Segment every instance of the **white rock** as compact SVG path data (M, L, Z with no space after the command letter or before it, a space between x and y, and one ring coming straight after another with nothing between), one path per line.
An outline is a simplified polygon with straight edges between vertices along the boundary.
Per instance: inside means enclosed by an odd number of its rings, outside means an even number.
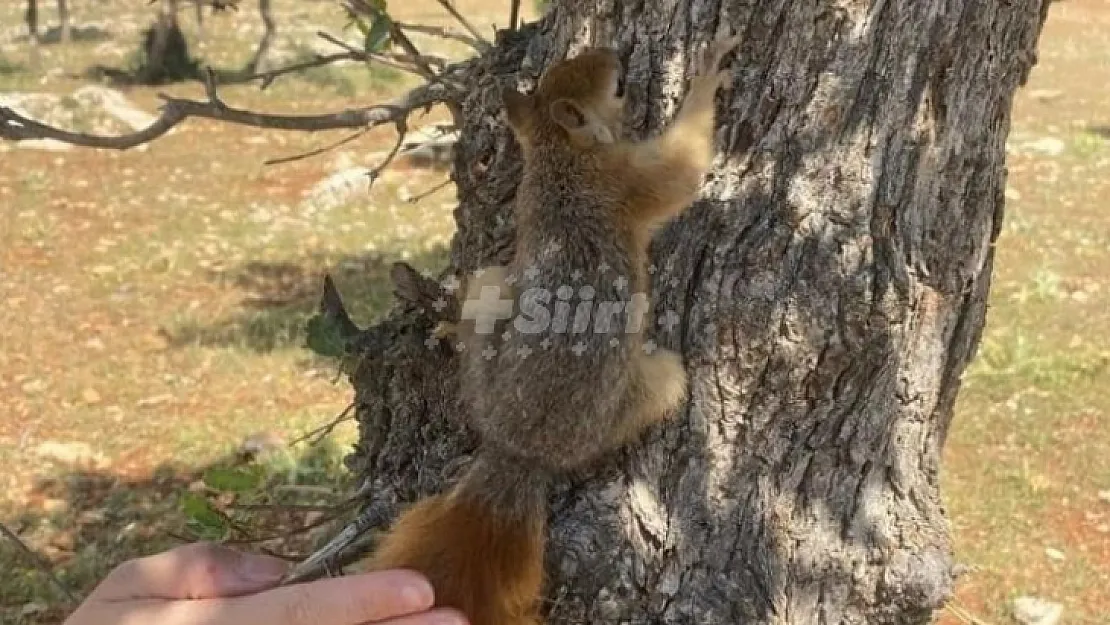
M1060 139L1053 137L1046 137L1030 142L1024 146L1027 150L1038 153L1050 156L1057 156L1061 154L1065 151L1065 143Z
M1038 89L1029 92L1029 96L1033 99L1043 102L1048 102L1059 98L1065 93L1061 90L1055 89Z
M94 451L88 444L80 442L65 443L56 441L46 441L37 446L34 453L42 459L56 462L67 465L74 466L88 465L99 466L105 463L105 458L100 454Z
M371 170L364 167L353 167L336 172L315 185L308 192L301 206L322 209L328 209L343 205L361 194L364 196L369 192L371 181L369 174Z
M1063 551L1053 548L1046 548L1045 553L1049 558L1055 561L1063 561L1066 557Z
M1015 599L1013 615L1016 620L1024 625L1055 625L1059 620L1063 611L1063 605L1036 597L1023 596Z
M73 93L73 98L83 105L90 107L98 107L106 113L119 120L134 130L140 130L149 126L155 121L155 117L138 108L120 92L100 85L85 85Z

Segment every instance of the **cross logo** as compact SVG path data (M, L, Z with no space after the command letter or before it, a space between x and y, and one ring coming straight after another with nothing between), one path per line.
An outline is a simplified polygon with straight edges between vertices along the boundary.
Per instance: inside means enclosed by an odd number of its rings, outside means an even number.
M658 320L658 324L664 327L669 332L671 331L680 323L681 319L673 310L667 310L663 316L663 317Z
M585 343L580 341L571 348L573 352L574 352L576 356L580 356L587 350Z
M497 354L497 350L491 346L487 346L482 352L482 356L488 361L493 359Z
M479 334L491 334L497 321L511 318L513 311L513 300L500 297L501 288L495 286L482 286L480 297L476 300L467 299L462 308L460 318L466 320L473 320L475 324L475 332Z
M447 292L452 293L458 289L461 284L457 277L452 275L442 281L441 285Z

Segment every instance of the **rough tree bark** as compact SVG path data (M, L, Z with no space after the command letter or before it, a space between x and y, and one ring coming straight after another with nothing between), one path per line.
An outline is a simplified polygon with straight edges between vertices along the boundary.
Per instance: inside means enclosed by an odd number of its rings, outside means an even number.
M924 623L951 593L955 568L938 484L939 460L962 372L979 342L1003 206L1004 154L1012 97L1035 61L1035 46L1048 8L1041 0L920 0L723 2L719 0L562 0L539 24L499 35L495 50L474 62L453 175L460 194L451 270L509 256L513 234L510 204L520 172L520 152L499 118L497 87L518 78L525 89L547 64L592 42L616 46L627 63L628 131L638 137L658 130L676 111L695 48L728 27L743 34L731 93L721 96L720 158L699 202L655 239L653 290L657 316L678 320L672 331L656 327L655 340L683 353L692 380L689 404L679 417L593 474L568 477L552 497L548 563L549 623ZM373 505L389 510L445 487L476 442L460 424L450 347L425 345L432 311L404 303L351 344L359 359L352 375L362 436L350 464L373 483Z

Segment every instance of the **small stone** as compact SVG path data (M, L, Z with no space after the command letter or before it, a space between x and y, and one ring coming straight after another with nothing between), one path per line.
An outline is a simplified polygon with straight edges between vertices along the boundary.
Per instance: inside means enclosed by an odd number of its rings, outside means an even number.
M87 388L82 391L81 396L82 400L87 404L91 405L99 403L101 401L101 397L95 389L91 388Z
M1063 561L1066 557L1063 551L1053 548L1046 548L1045 553L1049 558L1055 561Z
M241 455L248 457L255 457L279 450L285 447L287 444L284 438L278 433L271 431L263 431L252 434L246 438L240 446L239 451Z
M1055 625L1059 620L1063 611L1063 605L1036 597L1023 596L1015 599L1013 615L1016 620L1024 625Z
M45 441L36 448L35 453L38 457L66 465L74 466L83 465L102 465L105 460L103 456L92 449L88 444L79 442L65 443L54 441Z
M1110 504L1110 490L1102 490L1098 492L1097 497L1100 502Z
M135 404L139 407L146 407L160 405L172 401L173 396L169 394L163 394L155 396L149 397L138 400Z
M1029 94L1032 99L1042 102L1048 102L1060 98L1063 94L1063 90L1053 89L1038 89L1030 92Z
M1004 195L1007 200L1014 201L1018 201L1022 198L1020 192L1015 189L1011 187L1005 187Z
M1063 141L1054 137L1045 137L1031 142L1025 146L1028 150L1050 156L1057 156L1063 153L1066 147Z

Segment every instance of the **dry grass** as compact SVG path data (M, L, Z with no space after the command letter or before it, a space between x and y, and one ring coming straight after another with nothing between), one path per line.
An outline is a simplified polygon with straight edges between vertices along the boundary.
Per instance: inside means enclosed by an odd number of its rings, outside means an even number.
M247 434L268 429L291 438L342 410L351 392L303 348L303 324L315 304L322 271L332 271L360 323L370 322L389 302L388 262L404 255L417 266L440 267L452 229L452 191L446 188L415 206L400 201L401 186L414 193L438 184L444 173L415 170L390 173L364 200L327 210L307 210L300 201L312 184L341 165L371 165L392 139L386 128L325 157L265 168L263 160L316 147L341 137L263 133L194 121L143 151L53 153L19 149L0 152L0 397L6 416L0 420L0 516L53 561L68 584L85 591L119 559L165 547L184 526L178 499L205 467L220 462ZM1042 44L1041 63L1017 100L1005 229L999 243L991 313L980 356L967 377L946 451L944 486L961 561L972 566L943 622L1008 623L1011 598L1036 593L1065 603L1067 623L1102 623L1110 612L1110 503L1098 501L1099 490L1110 490L1110 373L1110 272L1110 97L1110 6L1094 0L1055 3ZM90 63L125 66L149 10L141 1L75 2L73 13L79 25L100 24L109 37L43 47L37 60L10 34L20 29L20 2L0 6L0 91L71 92ZM226 101L265 110L304 112L334 109L386 99L407 83L395 74L347 66L280 81L264 94L248 86L222 89ZM35 570L21 565L0 570L0 622L46 623L57 617L54 592ZM257 19L248 10L210 21L198 54L219 67L234 68L250 54L241 42L258 36ZM299 484L333 484L342 478L338 443L269 465L274 479ZM307 42L315 28L340 29L342 18L329 3L276 2L282 36ZM85 441L105 458L101 466L78 469L46 464L34 451L42 441ZM457 3L479 24L504 21L507 3L477 0ZM398 8L408 20L445 23L434 2ZM1054 157L1025 147L1044 137L1059 138L1065 149ZM152 111L158 89L134 88L128 97ZM185 83L160 90L199 96L199 86ZM0 561L14 561L15 553L0 544Z

